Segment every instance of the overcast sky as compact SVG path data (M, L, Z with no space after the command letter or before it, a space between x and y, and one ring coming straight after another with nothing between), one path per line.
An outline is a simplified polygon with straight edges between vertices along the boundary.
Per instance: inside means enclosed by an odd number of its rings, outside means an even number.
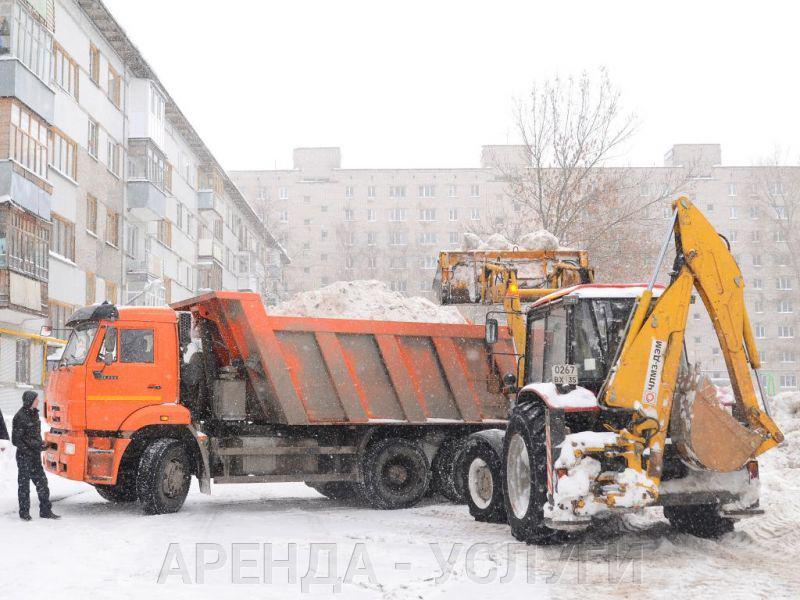
M721 142L724 164L755 163L779 145L794 161L800 148L800 80L794 67L798 53L798 11L792 2L640 1L582 2L405 0L401 1L104 0L221 163L228 169L290 167L292 148L300 146L341 146L344 167L387 167L478 166L481 144L517 142L510 116L514 98L524 96L533 80L605 67L622 92L624 106L639 117L640 126L623 162L646 165L659 164L672 143Z

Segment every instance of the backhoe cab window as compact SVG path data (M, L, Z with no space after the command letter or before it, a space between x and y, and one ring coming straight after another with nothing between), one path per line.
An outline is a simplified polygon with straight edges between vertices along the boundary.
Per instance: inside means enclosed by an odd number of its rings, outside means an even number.
M579 380L601 379L605 377L621 342L633 304L633 299L583 299L577 306L574 313L574 332L573 361L577 368Z
M548 382L552 380L552 366L558 364L562 364L566 363L567 351L566 311L563 305L552 309L546 317L544 329L544 361L541 381Z
M122 329L120 332L120 360L124 363L154 363L154 337L153 330L149 329Z
M70 336L61 358L60 364L69 366L76 365L82 365L85 361L90 347L97 331L97 323L83 323L75 327Z

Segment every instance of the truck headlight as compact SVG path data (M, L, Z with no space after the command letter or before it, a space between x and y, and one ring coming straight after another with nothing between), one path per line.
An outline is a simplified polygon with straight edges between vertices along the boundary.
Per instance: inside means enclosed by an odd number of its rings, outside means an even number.
M73 455L75 454L76 448L75 444L70 442L66 442L64 445L64 454L67 455Z

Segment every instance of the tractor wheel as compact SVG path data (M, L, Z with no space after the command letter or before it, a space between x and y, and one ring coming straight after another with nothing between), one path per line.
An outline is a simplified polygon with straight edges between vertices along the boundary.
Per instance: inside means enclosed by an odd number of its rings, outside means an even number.
M544 523L543 507L547 500L547 482L545 416L545 407L540 403L534 401L515 406L511 412L504 440L503 461L504 470L503 485L504 504L512 534L517 540L532 544L545 544L559 542L559 532L549 528Z
M187 496L191 480L191 465L184 445L175 439L163 438L154 441L145 449L140 460L137 475L136 488L138 500L147 514L163 514L177 512L182 506Z
M495 448L482 436L471 436L467 442L464 451L463 459L460 465L467 488L466 500L470 513L476 521L496 523L505 523L507 519L504 505L502 484L503 474L501 455L502 445L499 450Z
M734 530L734 520L719 515L716 505L689 505L687 506L664 506L664 515L675 530L701 538L714 539Z
M414 441L400 438L387 438L371 444L366 450L361 462L362 476L362 495L368 504L377 508L386 509L406 508L415 505L424 495L428 487L430 475L429 463L421 446Z

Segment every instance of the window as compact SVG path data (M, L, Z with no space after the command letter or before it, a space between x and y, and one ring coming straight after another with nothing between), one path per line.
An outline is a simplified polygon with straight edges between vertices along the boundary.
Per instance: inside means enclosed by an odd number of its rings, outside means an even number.
M116 283L107 280L105 283L105 300L106 300L112 303L117 303L117 287Z
M309 218L305 218L304 221L304 226L310 226L311 224L311 219Z
M480 195L480 186L476 184L472 184L470 187L470 196L473 197L479 197Z
M759 207L755 206L751 206L749 211L751 220L752 219L758 219L760 215Z
M737 219L738 217L738 207L736 206L731 206L729 209L729 218L732 219Z
M778 290L792 290L792 283L790 277L782 276L777 279L776 286Z
M97 199L91 195L87 195L86 208L86 229L93 234L97 234L97 222L98 206Z
M419 185L419 197L430 198L435 196L435 185Z
M367 220L371 222L377 221L376 220L376 213L375 209L367 209Z
M377 237L377 236L376 232L369 231L371 232L367 232L367 245L370 246L376 245Z
M368 186L367 189L367 194L368 198L374 198L375 196L375 186Z
M368 257L368 268L373 269L377 268L377 257L373 255L372 255Z
M403 269L407 268L407 260L405 256L401 256L397 257L390 257L390 269Z
M79 69L78 65L64 50L60 45L54 44L52 79L56 84L71 96L78 100L79 80Z
M406 217L406 208L393 208L390 212L389 221L405 221Z
M354 213L354 209L350 208L345 208L344 211L344 220L347 221L354 221L355 218Z
M345 197L350 198L352 198L354 194L353 187L351 186L346 186L345 189Z
M757 267L761 267L763 263L762 264L762 259L761 255L753 255L753 266Z
M351 246L355 245L356 239L355 232L351 231L350 232L346 232L345 237L345 245L350 246Z
M762 300L758 300L754 301L754 312L757 313L763 313L764 311L764 304Z
M287 187L280 187L279 190L279 199L282 200L287 200L289 196Z
M785 350L780 352L780 362L785 363L792 363L796 362L796 356L794 351L787 351Z
M50 166L58 171L62 174L74 180L77 180L77 144L62 133L55 129L51 129L49 133L49 162Z
M390 290L398 292L403 292L407 291L407 282L404 280L394 280L390 282Z
M437 243L437 236L436 232L425 232L420 234L418 240L420 245L432 245Z
M794 333L793 326L780 325L778 329L778 337L783 338L794 338Z
M436 256L423 256L420 261L420 266L422 269L429 270L436 269L438 264L438 260Z
M328 231L326 230L321 230L321 238L322 240L326 240L328 236Z
M476 208L472 208L471 211L471 220L475 221L480 220L480 209Z
M166 219L161 219L163 220L158 221L157 236L158 241L162 244L168 248L172 248L172 225L170 221Z
M321 212L327 212L328 210L328 206L326 205L321 205L320 208Z
M286 210L281 210L279 213L279 221L283 223L288 223L288 211Z
M787 313L793 313L793 308L791 300L787 299L781 299L778 304L778 308L777 312L786 314Z
M352 270L354 267L354 260L352 256L348 255L345 258L345 268L348 270Z
M107 139L107 167L109 171L118 177L121 177L121 145L110 138Z
M738 231L736 230L731 230L729 233L728 241L730 242L734 242L738 241Z
M436 220L436 213L435 209L420 209L419 214L419 220L428 222Z
M25 339L16 339L16 383L30 384L30 341Z
M566 323L566 314L564 306L559 306L552 309L546 317L544 336L544 362L543 379L550 382L552 375L552 365L566 363L567 346Z
M212 233L214 238L221 242L223 241L224 229L224 224L222 218L218 219L215 219L212 224Z
M108 68L108 83L107 96L115 106L119 107L121 100L121 78L114 68L109 65Z
M389 190L389 194L390 198L405 198L406 194L406 186L390 186Z
M12 38L14 55L43 81L50 81L51 57L53 41L51 33L43 23L23 7L23 3L16 2L14 8L13 34ZM5 35L8 35L7 23L4 23Z
M303 202L307 204L310 204L311 202L311 197L307 195L304 195L303 198Z
M65 324L74 311L74 307L70 305L60 303L51 300L49 304L49 321L56 337L66 337L65 335L66 328Z
M109 208L106 208L106 241L115 247L119 245L119 214Z
M764 339L766 336L766 327L762 324L758 323L753 326L754 336L758 339Z
M11 117L10 148L9 157L42 178L46 178L46 165L48 158L47 148L49 131L47 124L32 112L16 102L11 102Z
M94 273L86 272L86 305L93 305L96 301L96 278Z
M759 290L763 289L763 283L762 279L758 278L755 278L751 280L751 281L753 289Z
M448 197L456 197L457 195L457 186L454 184L450 184L448 187Z
M130 179L147 180L161 190L167 190L167 175L168 165L164 155L150 139L131 139L129 143L128 155L129 175ZM204 189L212 189L222 197L222 182L217 180L216 176L212 174L207 174L206 181L200 182Z
M452 244L458 244L460 241L460 237L459 232L454 231L450 231L452 232L449 232L449 243Z
M66 258L74 261L75 257L75 241L74 224L51 212L51 250L57 254Z
M710 203L706 205L706 212L710 213L715 211L714 210L714 203ZM666 212L670 213L666 216L669 217L673 214L672 213L671 208L670 210L668 207Z
M38 218L27 212L18 209L9 203L0 207L0 267L7 268L30 276L37 279L46 280L48 276L50 223Z
M450 208L448 212L448 217L449 221L457 221L458 219L458 209L456 208Z
M734 197L737 195L737 191L736 184L734 183L729 183L728 186L728 196L730 197Z
M783 389L793 389L797 387L797 379L796 375L792 374L784 374L780 376L780 387Z
M785 233L783 230L775 230L773 233L773 241L776 242L785 242L787 241Z
M154 363L154 334L152 329L120 329L120 362L125 363Z
M390 245L397 246L403 245L407 245L407 236L406 232L402 231L394 231L390 233Z
M99 85L100 79L100 53L98 48L94 44L90 44L89 75L93 82Z
M752 231L751 232L751 241L754 242L759 242L761 238L759 230L754 230Z
M99 127L97 122L90 118L89 117L88 126L88 133L87 150L89 154L95 158L98 158L99 132Z
M775 218L781 220L785 220L787 219L787 215L785 206L774 206Z
M783 182L779 181L768 182L768 190L769 194L773 196L781 195L784 193Z

